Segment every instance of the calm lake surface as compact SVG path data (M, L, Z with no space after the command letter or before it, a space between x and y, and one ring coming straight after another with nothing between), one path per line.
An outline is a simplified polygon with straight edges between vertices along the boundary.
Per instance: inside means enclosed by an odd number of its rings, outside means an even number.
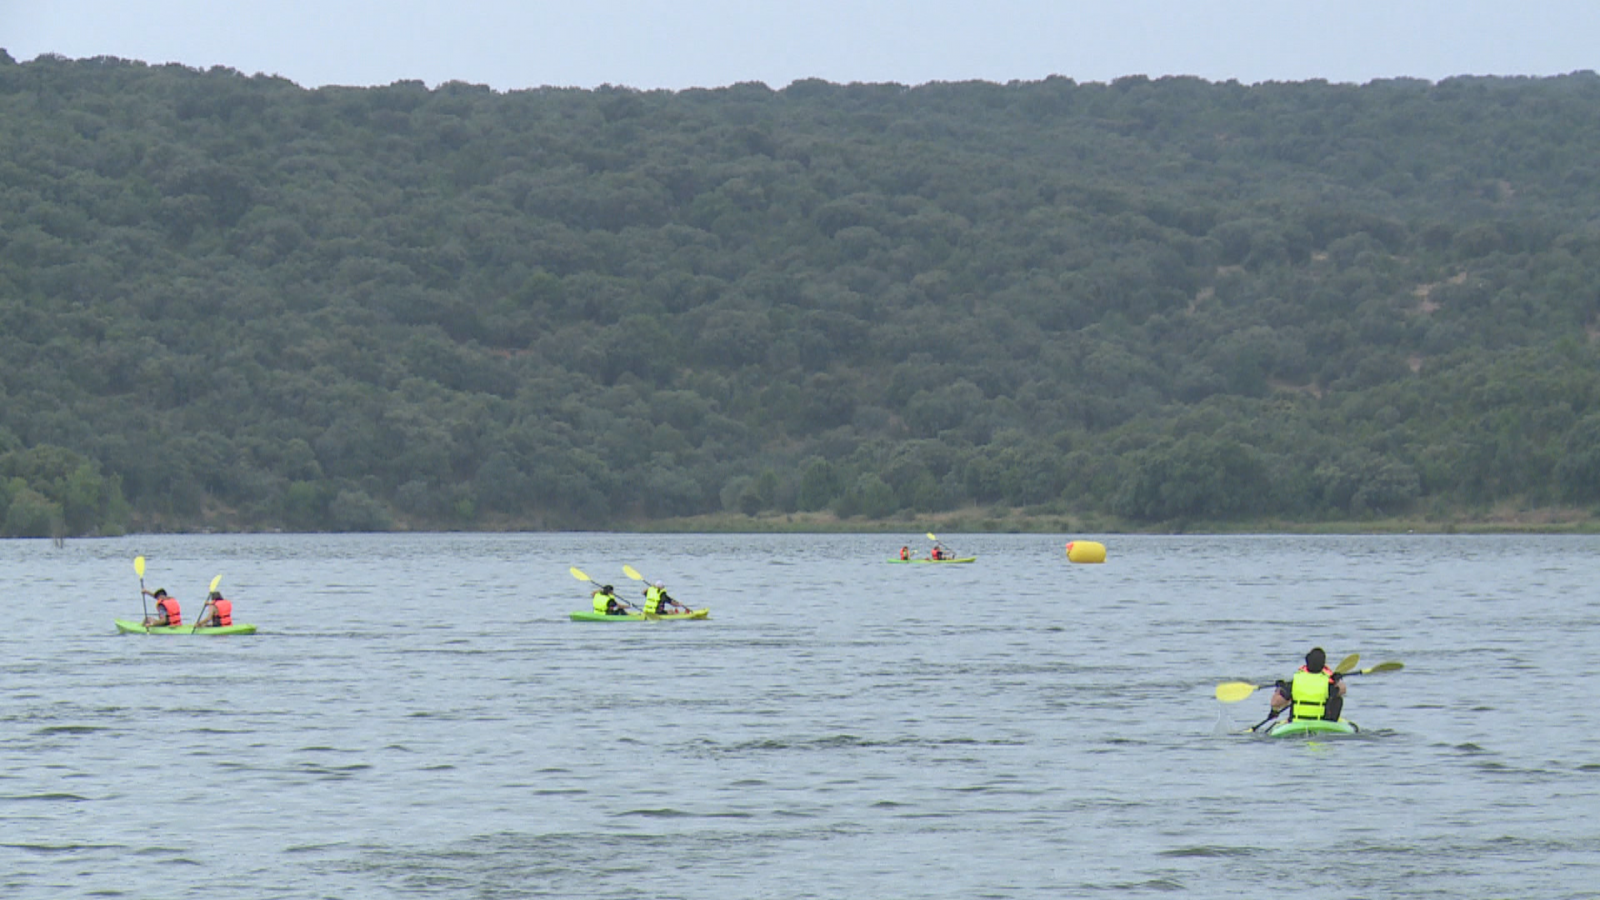
M0 543L11 620L0 661L0 897L333 898L1051 898L1095 896L1592 898L1600 894L1600 589L1600 538L1559 536L1213 537L946 535L972 565L886 565L907 535L521 535L175 536ZM1278 741L1239 734L1266 715L1266 690L1232 706L1213 699L1219 681L1287 678L1311 645L1405 668L1351 679L1345 713L1367 731L1353 740ZM147 557L146 587L175 593L191 617L215 574L255 637L118 636L111 620L143 616L133 558ZM580 624L566 618L589 600L571 565L637 598L624 563L710 613L708 622ZM1062 550L1072 536L1106 543L1105 565L1071 565Z

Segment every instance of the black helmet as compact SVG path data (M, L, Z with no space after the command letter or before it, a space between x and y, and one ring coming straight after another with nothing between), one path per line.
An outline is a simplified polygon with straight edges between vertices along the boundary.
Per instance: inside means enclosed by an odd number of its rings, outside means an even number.
M1315 647L1305 656L1307 670L1313 672L1321 672L1326 666L1326 658L1325 651L1319 647Z
M613 585L603 585L602 591L606 593L613 593L614 589Z
M159 597L164 597L168 595L164 588L158 588L152 596Z

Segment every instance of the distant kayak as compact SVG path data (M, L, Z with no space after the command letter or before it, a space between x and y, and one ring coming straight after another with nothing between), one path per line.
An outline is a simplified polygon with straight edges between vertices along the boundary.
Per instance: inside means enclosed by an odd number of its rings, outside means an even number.
M631 613L620 615L610 615L591 611L575 611L569 614L572 621L585 622L627 622L650 621L701 620L708 619L709 608L694 609L687 613L659 614Z
M120 633L152 634L211 635L247 635L256 633L256 626L252 624L238 623L229 626L196 628L186 624L175 627L159 626L146 627L137 621L114 619L115 625Z
M967 557L935 560L925 558L903 559L894 558L887 560L887 562L900 564L904 563L917 564L971 563L975 561L977 557Z
M1342 719L1334 721L1315 719L1283 720L1275 722L1265 730L1265 734L1271 737L1313 737L1321 735L1356 734L1361 730L1355 723Z

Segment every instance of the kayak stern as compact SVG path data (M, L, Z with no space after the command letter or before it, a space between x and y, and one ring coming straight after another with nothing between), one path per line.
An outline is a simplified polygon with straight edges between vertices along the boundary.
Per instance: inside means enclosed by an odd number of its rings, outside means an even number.
M1284 720L1275 722L1263 732L1268 736L1281 738L1294 737L1312 738L1331 735L1352 735L1360 732L1360 728L1353 722L1342 718L1334 721L1317 719Z

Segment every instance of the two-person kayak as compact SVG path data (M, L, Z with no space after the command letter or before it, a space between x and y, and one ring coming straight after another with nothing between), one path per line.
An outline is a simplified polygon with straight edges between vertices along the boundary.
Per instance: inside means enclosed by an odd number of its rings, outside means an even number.
M605 614L591 610L581 610L570 613L570 620L580 622L626 622L649 621L701 620L708 619L709 608L698 608L685 613L654 613L634 612L618 615Z
M256 633L256 626L252 624L240 623L224 626L206 626L196 627L187 624L174 627L168 626L145 626L139 621L115 619L115 625L120 633L156 634L161 635L169 634L222 635L247 635Z
M940 564L949 563L970 563L975 562L976 556L971 557L967 557L944 559L915 558L909 559L902 559L892 558L885 561L892 563Z

